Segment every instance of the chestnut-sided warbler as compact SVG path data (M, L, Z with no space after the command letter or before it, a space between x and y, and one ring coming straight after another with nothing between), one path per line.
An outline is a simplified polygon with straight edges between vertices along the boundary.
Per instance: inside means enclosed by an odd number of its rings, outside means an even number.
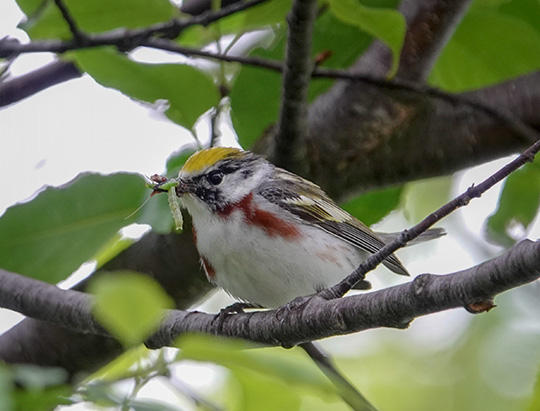
M192 216L194 239L208 279L222 288L232 296L245 302L262 307L273 308L283 305L297 297L313 294L337 283L348 275L369 255L377 251L397 235L376 233L337 205L316 185L296 175L273 165L260 155L234 148L219 147L202 150L192 155L180 170L176 190L182 204ZM396 274L408 275L407 271L395 255L391 255L382 263ZM444 233L441 229L429 230L423 237L424 240L438 237Z

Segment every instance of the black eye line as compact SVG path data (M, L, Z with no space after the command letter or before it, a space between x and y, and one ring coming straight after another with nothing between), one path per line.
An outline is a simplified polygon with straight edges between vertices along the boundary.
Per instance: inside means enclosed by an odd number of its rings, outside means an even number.
M238 170L239 168L238 166L234 166L229 164L222 164L222 165L218 167L215 171L219 171L223 173L224 174L231 174Z

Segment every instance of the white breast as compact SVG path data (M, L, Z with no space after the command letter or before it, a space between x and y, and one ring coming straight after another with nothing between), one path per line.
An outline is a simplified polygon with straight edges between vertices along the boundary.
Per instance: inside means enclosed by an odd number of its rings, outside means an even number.
M225 216L216 215L188 201L184 203L192 215L197 237L197 247L200 254L215 271L215 276L209 279L237 299L271 308L278 307L299 296L312 294L337 283L352 271L361 261L360 255L354 247L315 227L307 225L298 225L298 232L294 235L283 236L250 223L242 210L236 210ZM265 204L265 212L277 211L277 206Z

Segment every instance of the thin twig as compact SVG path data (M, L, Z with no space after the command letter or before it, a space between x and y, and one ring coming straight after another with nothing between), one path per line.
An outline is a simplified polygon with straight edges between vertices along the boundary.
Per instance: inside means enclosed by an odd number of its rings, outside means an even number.
M502 122L512 131L526 140L529 144L535 142L538 138L537 132L532 128L524 124L520 119L508 112L491 107L461 95L448 93L436 88L418 84L413 82L398 80L389 81L384 79L372 77L368 75L354 73L347 70L317 67L312 70L312 78L335 79L360 82L376 86L384 89L405 91L424 96L437 98L454 105L462 105L470 107ZM151 38L140 45L181 54L220 60L228 62L257 67L279 72L283 72L283 64L279 61L253 57L238 56L218 54L182 46L174 42L164 39Z
M365 278L365 274L376 267L394 252L403 247L410 241L416 238L430 227L457 209L466 205L473 199L481 197L482 194L501 181L513 172L528 162L532 162L535 156L540 150L540 137L536 143L515 159L503 167L478 185L474 185L469 188L463 193L438 209L412 228L404 231L399 235L397 239L389 243L360 264L358 268L341 282L330 288L322 291L320 294L323 298L337 298L341 297L353 288L357 283Z
M533 143L538 137L534 129L526 125L515 116L507 112L486 105L461 95L451 94L435 88L404 81L391 81L360 74L356 74L347 70L322 68L317 66L312 73L312 78L329 78L360 82L391 90L400 90L409 92L419 95L438 98L451 104L468 106L502 122L512 131L529 143ZM158 38L152 38L140 41L139 45L186 55L202 57L247 65L282 72L283 68L282 62L254 57L237 56L218 54L182 46L170 40ZM20 53L45 51L60 52L80 48L76 45L69 42L51 41L34 42L24 45L10 39L0 40L0 57ZM109 45L116 45L113 43L105 43Z
M340 372L333 363L328 355L322 351L319 345L312 342L306 342L299 345L309 356L313 361L335 386L337 391L343 400L355 411L377 411L377 410Z
M73 36L75 43L79 45L84 45L87 39L86 34L79 29L78 25L73 17L62 0L54 0L55 4L60 11L64 20L67 24Z
M420 83L424 83L436 60L459 24L473 0L407 0L401 2L400 9L407 19L407 30L400 56L399 67L395 77L397 79Z
M0 39L0 58L12 57L23 53L36 52L42 52L63 53L67 51L85 48L103 46L114 46L122 50L130 50L138 46L145 40L154 36L172 39L178 37L181 32L189 27L196 25L201 25L205 26L236 13L258 5L269 0L252 0L233 4L216 11L209 11L197 16L186 19L173 19L164 23L159 23L146 27L135 29L119 29L97 34L86 34L84 44L79 44L74 40L67 41L53 40L34 41L26 44L21 44L16 40L10 38Z

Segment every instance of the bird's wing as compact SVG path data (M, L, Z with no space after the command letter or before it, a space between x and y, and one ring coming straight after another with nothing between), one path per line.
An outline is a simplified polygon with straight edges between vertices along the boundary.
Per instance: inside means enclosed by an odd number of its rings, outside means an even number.
M321 188L310 182L284 170L276 169L276 179L270 179L259 187L259 193L269 201L288 211L302 220L306 224L314 225L361 250L373 254L385 245L381 238L363 223L342 209L332 201ZM408 272L396 256L392 254L383 263L395 273L408 276Z

